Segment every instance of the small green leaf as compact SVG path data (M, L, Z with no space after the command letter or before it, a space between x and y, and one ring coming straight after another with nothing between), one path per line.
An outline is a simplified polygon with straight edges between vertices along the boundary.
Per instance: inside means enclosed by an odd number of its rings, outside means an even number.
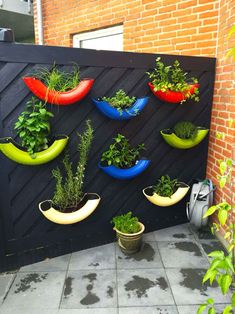
M220 172L222 175L226 172L227 168L227 163L224 161L220 162L219 168L220 170Z
M209 257L219 258L217 259L223 259L224 257L224 252L222 251L214 251L208 254Z
M217 210L218 210L217 206L215 205L213 206L211 206L204 215L203 218L205 218L211 215Z
M223 312L223 314L232 314L231 310L232 312L232 307L233 306L229 305L227 306L226 307Z
M214 304L214 299L210 298L208 299L207 300L207 304L211 304L210 305Z
M214 308L210 308L208 311L208 314L216 314L216 312Z
M224 226L227 220L228 214L228 212L227 211L222 209L223 210L219 210L218 214L218 218L221 225Z
M230 275L226 274L222 276L220 284L221 290L223 294L226 294L232 282L232 277Z
M203 304L201 305L200 305L197 311L197 314L202 314L200 313L204 312L207 307L207 304Z
M219 182L220 188L224 188L224 187L226 184L227 180L226 176L222 176L219 180Z

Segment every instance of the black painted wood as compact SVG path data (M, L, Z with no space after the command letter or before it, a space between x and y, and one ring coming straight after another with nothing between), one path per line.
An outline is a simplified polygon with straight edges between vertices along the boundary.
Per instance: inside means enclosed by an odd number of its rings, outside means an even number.
M187 151L173 149L164 142L159 133L160 129L172 127L179 120L189 120L209 129L215 72L215 59L211 58L161 55L164 62L170 65L176 58L180 61L183 68L195 76L199 77L201 99L199 103L188 101L181 105L169 104L159 101L150 91L147 85L148 79L145 72L154 67L155 60L158 55L121 52L97 51L93 50L0 43L0 136L15 136L13 126L19 114L32 95L22 81L22 76L43 65L50 68L55 61L64 69L74 61L80 66L81 76L94 78L95 82L91 92L87 97L78 103L63 107L48 105L55 116L52 122L52 134L67 133L70 137L68 149L74 162L78 160L76 131L83 132L86 119L91 119L94 130L94 140L86 173L84 191L101 194L102 201L96 211L84 221L71 226L62 226L54 224L44 218L38 210L38 202L52 197L55 184L51 176L51 170L61 164L62 156L45 165L32 167L15 164L0 153L0 176L1 180L0 201L0 271L9 270L50 257L111 242L115 238L109 221L115 214L132 210L145 223L147 231L155 230L184 222L186 221L185 203L189 196L174 206L167 208L156 207L145 199L142 193L143 188L156 182L157 178L166 173L190 184L196 178L205 178L208 143L208 136L199 146ZM144 155L152 160L150 167L140 176L128 181L119 181L107 176L97 167L101 154L109 145L116 133L122 133L128 137L133 145L144 142L147 149ZM91 97L110 96L119 88L123 88L131 95L139 97L150 96L149 102L141 114L130 121L116 121L108 119L97 110L92 102Z

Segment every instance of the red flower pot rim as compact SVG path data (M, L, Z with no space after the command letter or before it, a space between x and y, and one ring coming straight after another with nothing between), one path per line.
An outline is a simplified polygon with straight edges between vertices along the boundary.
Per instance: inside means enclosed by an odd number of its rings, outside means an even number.
M34 77L29 77L27 76L22 78L24 82L33 94L42 100L49 103L57 105L69 105L81 100L82 99L87 95L91 88L94 82L94 79L82 79L78 85L74 88L68 91L64 92L60 92L48 89L46 85L40 80Z
M148 84L150 88L154 95L160 99L160 100L171 103L180 103L187 100L188 97L189 99L189 96L194 94L197 89L199 88L199 84L189 84L188 86L188 90L187 90L183 92L177 92L169 90L163 92L162 90L154 91L154 85L150 82L148 82Z

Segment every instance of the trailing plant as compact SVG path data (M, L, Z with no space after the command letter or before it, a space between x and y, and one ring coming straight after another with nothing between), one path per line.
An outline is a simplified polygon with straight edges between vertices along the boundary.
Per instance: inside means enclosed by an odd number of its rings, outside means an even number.
M139 221L137 217L133 217L132 213L131 211L127 213L119 216L114 217L111 222L117 230L124 233L131 234L139 232L141 229L140 224L139 226Z
M192 140L196 138L198 131L198 130L197 126L192 123L188 121L181 121L183 122L178 122L173 128L175 135L182 139L192 139Z
M119 111L121 111L128 108L136 101L136 97L130 97L126 94L124 90L121 89L117 91L113 97L103 97L102 100L108 102L111 106L115 108Z
M110 145L108 150L104 152L103 153L101 157L101 161L107 163L108 166L112 165L118 167L122 168L129 167L133 166L139 157L140 155L141 150L144 150L145 148L144 144L139 144L137 147L133 148L131 146L128 139L123 135L122 134L118 134L114 139L114 143Z
M168 176L170 175L161 176L161 177L162 178L158 179L157 184L153 186L153 191L160 196L165 197L170 197L174 194L177 189L179 185L178 180L176 179L170 180L172 179Z
M71 72L66 72L58 69L55 63L50 71L46 68L42 68L38 69L35 73L33 73L34 76L39 79L47 86L48 90L52 90L56 91L63 92L70 90L74 88L79 84L80 80L80 72L78 67L77 64L73 64Z
M86 127L87 125L86 131L82 134L77 134L80 141L78 145L78 150L80 155L79 160L74 170L73 168L73 164L70 159L68 153L63 160L63 162L65 173L64 178L59 168L52 170L52 174L56 181L56 187L54 195L52 200L55 205L59 208L59 210L63 211L67 208L77 208L78 203L79 203L84 195L83 190L84 176L85 168L87 164L88 156L92 141L93 137L93 130L91 124L89 120L86 120Z
M188 92L189 88L189 84L193 84L198 83L197 78L193 77L187 79L187 74L189 73L183 71L180 66L180 62L176 59L173 65L165 66L160 57L156 58L156 66L152 72L146 72L150 79L154 87L154 91L158 91L167 92L168 90L176 92L180 92L184 93L187 99L193 99L198 102L199 100L199 92L198 87L193 94Z
M220 173L218 177L220 187L223 189L227 184L230 192L230 204L224 200L220 203L209 208L204 216L205 217L216 215L218 223L214 222L211 228L212 233L220 231L221 229L225 230L224 238L228 243L228 254L226 254L222 251L214 251L209 254L211 258L210 262L210 266L203 279L203 284L208 280L211 286L215 280L224 296L231 290L231 302L223 310L222 314L233 314L235 311L235 224L234 219L235 215L234 192L235 188L233 174L234 170L232 159L228 158L224 160L219 160L219 169ZM212 314L216 313L214 303L216 302L211 298L198 308L197 314L202 314L206 309L208 314ZM227 55L235 57L235 49L232 47ZM230 38L235 31L235 24L227 37ZM229 121L231 128L234 122L235 121ZM221 133L215 135L220 139ZM233 157L235 154L233 151Z
M27 151L32 158L36 158L36 153L40 151L44 150L48 148L48 144L50 131L50 125L49 121L54 115L46 109L45 105L40 101L39 101L32 96L31 100L26 103L26 110L21 113L18 118L15 124L14 128L21 140L21 144Z

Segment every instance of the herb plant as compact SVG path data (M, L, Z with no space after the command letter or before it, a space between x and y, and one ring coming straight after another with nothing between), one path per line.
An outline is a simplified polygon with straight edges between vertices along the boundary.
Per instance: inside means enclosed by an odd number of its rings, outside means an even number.
M111 165L122 168L129 167L133 166L139 157L140 155L140 151L145 149L145 148L144 144L139 144L136 148L132 148L130 144L129 145L129 140L123 135L122 134L118 134L114 139L114 143L110 145L109 149L102 154L101 159L102 162L106 162L109 167Z
M36 158L36 153L40 151L44 150L48 148L48 140L50 132L50 127L49 120L53 117L52 113L48 111L43 103L32 97L32 99L26 103L26 110L22 112L19 116L17 121L15 124L14 128L21 140L21 144L27 151L32 158Z
M153 186L153 192L163 197L171 197L175 192L176 191L179 184L177 180L178 179L174 179L172 181L168 174L165 176L161 176L160 180L159 178L157 184Z
M126 214L114 217L111 222L117 230L124 233L131 234L139 232L141 229L138 218L132 216L132 212L131 211Z
M73 165L68 154L67 154L63 160L63 163L65 172L65 176L64 178L59 168L52 170L52 174L56 181L56 187L54 195L52 200L54 204L58 207L60 211L64 211L67 208L77 208L78 203L80 202L84 194L82 190L83 186L84 174L89 152L91 145L93 137L93 130L89 120L86 121L87 129L83 134L77 134L80 140L78 147L80 158L74 170Z
M191 139L193 140L197 136L198 130L197 126L196 126L192 123L188 121L181 121L183 122L179 122L174 126L173 130L176 135L177 136L182 139Z
M147 72L147 76L148 75L154 87L154 91L158 91L167 92L168 90L176 92L183 92L187 99L193 99L198 102L199 98L198 96L199 92L197 88L194 94L188 93L189 86L187 85L198 83L197 78L193 77L187 79L187 74L189 73L183 71L180 67L180 62L176 59L173 65L165 66L160 57L156 58L156 66L152 72Z
M78 66L74 64L71 72L67 72L59 70L56 66L55 63L50 71L46 68L42 68L36 71L37 72L33 75L36 77L41 80L47 86L48 90L52 90L56 91L63 92L70 90L74 88L79 84L80 78L80 74Z
M103 97L102 100L108 102L111 106L115 108L119 111L129 108L136 100L136 97L130 97L121 89L117 91L113 97Z

